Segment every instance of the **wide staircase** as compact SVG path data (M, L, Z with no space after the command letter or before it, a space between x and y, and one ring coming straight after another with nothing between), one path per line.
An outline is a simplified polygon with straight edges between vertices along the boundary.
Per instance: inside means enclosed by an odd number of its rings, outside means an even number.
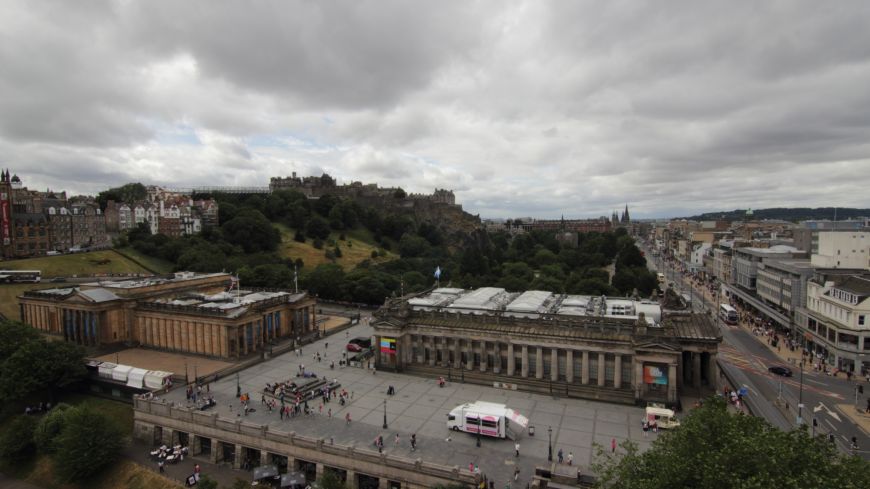
M450 368L450 382L457 383L461 381L466 383L492 386L496 383L512 384L516 385L518 390L562 397L578 398L633 405L637 403L633 389L629 387L625 387L618 389L611 387L600 387L596 385L573 383L569 384L563 381L550 381L546 379L526 378L515 376L510 377L477 370L461 370L454 368ZM427 377L436 380L439 376L448 379L448 369L445 367L422 365L405 366L402 372L422 377Z

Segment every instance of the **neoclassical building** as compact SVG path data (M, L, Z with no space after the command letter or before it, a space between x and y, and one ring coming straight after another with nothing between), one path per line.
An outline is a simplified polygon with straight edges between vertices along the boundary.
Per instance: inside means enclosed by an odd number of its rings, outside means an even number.
M233 285L230 275L225 273L201 274L180 271L171 278L146 278L88 283L80 286L29 291L18 297L21 319L36 328L78 344L95 346L120 342L179 352L199 354L223 358L235 358L266 349L268 344L279 339L304 337L315 332L315 300L304 293L292 293L281 291L249 291L229 290Z
M376 359L377 368L436 376L500 387L628 403L648 401L676 403L683 388L714 387L718 377L717 356L721 335L708 316L685 313L667 313L663 316L657 303L600 297L562 295L539 291L512 294L498 288L484 288L471 291L441 288L421 295L390 300L375 313Z

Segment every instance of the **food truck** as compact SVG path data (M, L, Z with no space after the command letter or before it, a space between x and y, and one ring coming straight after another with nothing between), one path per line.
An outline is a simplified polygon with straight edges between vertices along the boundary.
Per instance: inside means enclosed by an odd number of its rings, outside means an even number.
M455 431L461 431L499 438L506 438L515 439L516 433L528 428L528 418L502 404L478 401L471 403L466 403L456 407L447 416L447 427Z

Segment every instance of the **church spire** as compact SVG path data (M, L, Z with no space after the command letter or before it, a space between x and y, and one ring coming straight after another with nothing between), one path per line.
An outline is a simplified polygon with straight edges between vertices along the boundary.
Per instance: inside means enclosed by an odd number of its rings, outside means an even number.
M624 212L622 218L622 223L629 224L630 220L629 212L627 203L626 203Z

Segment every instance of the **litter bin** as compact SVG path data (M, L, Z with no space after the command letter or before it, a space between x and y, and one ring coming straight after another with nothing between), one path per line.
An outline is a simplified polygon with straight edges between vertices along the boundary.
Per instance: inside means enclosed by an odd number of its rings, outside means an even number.
M528 431L529 436L534 436L535 431L535 427L533 426L529 426Z

